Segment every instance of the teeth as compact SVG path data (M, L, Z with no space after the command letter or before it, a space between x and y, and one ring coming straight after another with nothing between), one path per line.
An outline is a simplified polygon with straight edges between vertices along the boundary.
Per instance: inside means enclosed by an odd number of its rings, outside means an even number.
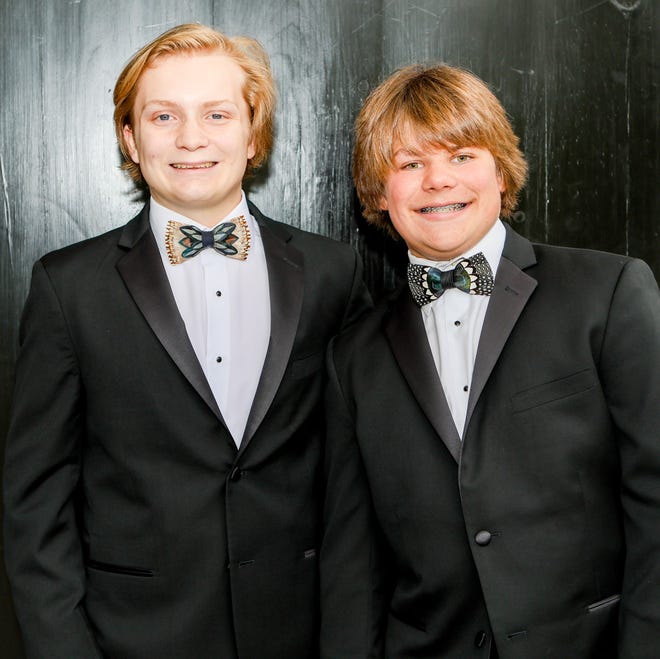
M462 209L468 204L465 203L455 203L450 205L434 207L425 207L421 209L421 213L437 213L450 212Z
M208 162L204 163L189 164L183 163L173 163L172 166L178 169L189 169L206 168L210 168L216 163L212 162Z

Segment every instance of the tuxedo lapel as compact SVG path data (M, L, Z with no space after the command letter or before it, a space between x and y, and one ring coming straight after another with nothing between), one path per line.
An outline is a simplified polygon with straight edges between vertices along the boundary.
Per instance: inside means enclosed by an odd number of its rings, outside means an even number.
M241 452L245 450L272 403L289 361L301 312L303 296L303 272L304 262L303 255L288 243L291 237L285 226L269 221L250 203L251 212L260 225L262 240L268 269L271 315L271 334L264 365L240 447Z
M181 372L218 418L224 423L222 416L190 341L183 321L179 312L166 276L156 242L149 225L148 204L139 216L127 225L118 244L128 250L117 264L118 271L135 302L154 333Z
M467 429L472 412L515 324L537 285L537 281L521 270L535 264L536 260L531 243L514 232L509 226L505 224L507 233L504 249L496 275L494 288L487 310L479 342L472 379L471 389L468 405L465 427Z
M461 442L444 394L429 345L420 311L406 287L396 301L391 314L385 321L384 329L392 350L402 372L420 406L457 463L460 455Z

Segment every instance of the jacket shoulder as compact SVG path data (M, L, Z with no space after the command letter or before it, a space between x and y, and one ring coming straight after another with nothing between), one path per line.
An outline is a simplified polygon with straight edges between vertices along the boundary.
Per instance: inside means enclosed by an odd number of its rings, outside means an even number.
M380 349L381 341L385 340L384 325L392 311L392 307L401 294L401 287L383 298L370 310L366 312L354 323L337 335L333 341L333 351L336 359L349 361L357 356L369 354Z
M124 228L125 227L121 226L110 230L101 234L87 238L49 252L43 255L39 260L46 266L55 266L59 264L73 260L88 258L93 258L100 253L106 251L109 246L117 246L120 237Z
M351 245L323 235L299 228L281 221L276 220L263 214L253 203L249 202L249 209L259 224L272 232L281 239L290 243L303 252L309 251L321 254L329 252L333 255L339 254L354 255L355 251Z
M537 279L541 283L545 281L556 286L566 285L581 290L607 290L616 288L622 279L627 280L630 276L653 277L649 266L643 260L630 256L589 249L558 246L534 243L533 247L536 258L536 264L526 271Z
M556 263L561 265L572 264L576 266L589 267L597 264L598 265L617 269L623 267L628 263L639 259L632 257L614 253L584 248L569 247L539 243L532 243L534 251L539 261L543 263Z
M302 251L309 250L322 253L328 251L348 254L355 251L351 245L333 238L320 234L314 233L310 231L268 218L266 218L268 226L275 232L284 235L288 234L288 238L292 244Z
M48 252L37 261L48 271L71 268L92 267L96 268L109 255L123 253L123 250L117 251L117 249L129 233L131 241L142 232L141 225L143 211L127 223L109 230L103 233L84 239L52 251Z

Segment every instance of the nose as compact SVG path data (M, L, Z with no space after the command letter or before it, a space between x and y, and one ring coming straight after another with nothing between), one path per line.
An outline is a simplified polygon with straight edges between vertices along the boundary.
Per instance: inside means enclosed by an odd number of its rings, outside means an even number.
M207 146L209 141L203 126L200 122L194 119L186 119L181 125L177 134L176 141L176 147L192 151Z
M446 187L453 187L456 183L456 179L451 169L450 163L445 162L438 158L434 158L429 160L425 166L424 171L424 175L422 184L425 190L437 190Z

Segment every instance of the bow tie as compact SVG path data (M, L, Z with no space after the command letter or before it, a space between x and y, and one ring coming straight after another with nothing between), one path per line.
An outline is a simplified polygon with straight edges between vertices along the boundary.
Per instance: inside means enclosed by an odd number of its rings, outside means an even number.
M413 297L418 306L422 306L440 297L448 288L455 288L472 295L490 295L493 290L493 277L491 268L483 254L480 252L470 257L462 259L453 270L442 271L435 267L416 264L408 264L408 282Z
M217 252L230 258L245 260L250 246L250 231L245 218L241 215L219 225L208 231L202 230L192 225L184 225L179 222L169 221L166 230L166 249L169 260L172 265L178 264L197 255L205 248L211 247Z

